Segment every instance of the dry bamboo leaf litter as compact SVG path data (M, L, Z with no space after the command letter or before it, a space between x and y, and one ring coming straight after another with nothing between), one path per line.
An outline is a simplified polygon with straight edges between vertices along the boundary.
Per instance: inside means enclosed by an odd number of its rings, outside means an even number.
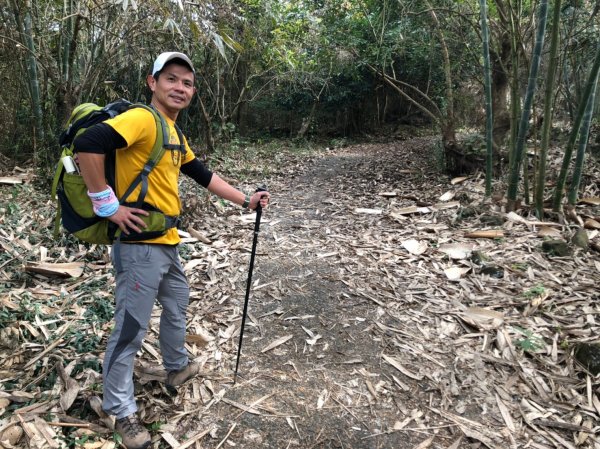
M575 250L570 257L557 257L541 253L542 229L552 230L552 235L570 243L569 227L523 214L521 219L503 212L501 202L485 202L482 177L466 177L458 182L427 174L428 167L420 165L430 153L431 139L418 139L387 145L363 145L330 152L296 164L267 182L275 197L260 236L246 341L244 346L242 382L231 385L253 217L233 207L196 202L197 210L189 213L186 239L180 251L191 285L188 338L188 351L204 361L203 377L186 384L177 397L166 396L161 382L160 357L158 346L159 315L154 313L141 359L149 367L137 373L141 414L147 424L162 421L173 442L189 442L189 446L256 447L263 445L307 447L336 441L346 447L363 447L366 440L383 447L413 448L422 445L445 447L480 444L492 447L560 447L561 443L595 448L596 435L585 422L598 422L597 379L581 377L583 368L572 362L572 345L579 341L594 341L598 331L597 281L600 268L598 253ZM17 382L6 398L27 417L62 413L60 398L45 402L42 398L66 392L63 382L48 386L43 380L57 373L57 363L79 365L69 376L80 388L67 413L76 418L86 397L93 397L103 347L111 322L88 318L110 313L112 275L105 249L72 244L60 249L27 237L23 230L40 228L35 223L51 223L51 214L28 193L37 216L23 216L0 230L0 276L11 288L0 293L0 303L7 313L28 313L0 332L2 381ZM31 272L16 277L17 267L30 263L83 263L83 273L76 279ZM582 224L599 216L595 205L582 202L576 208ZM466 238L470 232L491 230L502 229L503 238ZM86 421L110 429L111 421L94 411ZM415 255L402 244L412 239L427 250ZM449 282L443 270L454 267L465 273ZM497 227L479 218L487 215L504 220ZM357 207L382 213L355 213L357 196L365 201ZM183 200L187 204L200 195L191 188ZM245 404L261 414L247 413L231 404ZM590 247L599 243L597 233L589 229ZM74 428L53 426L56 434L74 432ZM598 197L597 187L586 186L587 197ZM416 409L415 418L391 433L397 423L404 423ZM493 264L502 277L485 274ZM99 345L85 351L91 339L100 338ZM528 399L527 420L523 419L523 398Z

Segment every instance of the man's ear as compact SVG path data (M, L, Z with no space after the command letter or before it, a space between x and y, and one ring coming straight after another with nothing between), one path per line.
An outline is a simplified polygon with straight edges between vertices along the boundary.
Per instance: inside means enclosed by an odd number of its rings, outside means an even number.
M156 80L153 75L149 74L148 76L147 74L147 83L152 92L154 92L156 83Z

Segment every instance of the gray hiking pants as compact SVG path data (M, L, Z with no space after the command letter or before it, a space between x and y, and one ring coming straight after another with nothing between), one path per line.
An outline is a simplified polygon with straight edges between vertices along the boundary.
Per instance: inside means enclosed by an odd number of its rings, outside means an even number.
M103 364L103 410L119 419L137 411L134 395L133 370L136 353L140 350L148 325L156 298L162 307L162 312L160 317L159 342L165 369L169 371L181 369L188 364L188 355L185 347L186 311L189 300L189 286L181 264L176 246L149 244L122 244L120 249L121 271L116 273L114 328L108 342ZM113 267L115 263L113 250Z

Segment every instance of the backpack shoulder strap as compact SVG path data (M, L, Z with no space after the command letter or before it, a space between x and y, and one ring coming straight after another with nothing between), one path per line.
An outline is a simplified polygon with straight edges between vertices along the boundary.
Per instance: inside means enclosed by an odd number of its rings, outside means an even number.
M162 128L163 138L163 145L165 149L181 151L183 155L185 151L185 145L183 135L180 129L176 124L174 125L178 138L179 144L171 144L164 136L170 136L170 134L167 123L161 113L152 105L148 106L142 105L154 112L156 118L157 115L160 122Z
M183 134L181 130L178 126L179 125L175 124L175 128L178 136L178 139L180 143L178 147L181 152L183 157L185 158L186 152L185 140Z
M168 129L164 118L152 107L142 104L136 104L131 107L140 107L149 111L154 116L156 127L156 136L154 145L148 160L145 164L141 171L133 181L124 194L119 200L122 204L125 200L141 182L141 190L136 203L136 208L141 208L148 190L148 176L161 159L167 149L164 143L165 138L168 134Z

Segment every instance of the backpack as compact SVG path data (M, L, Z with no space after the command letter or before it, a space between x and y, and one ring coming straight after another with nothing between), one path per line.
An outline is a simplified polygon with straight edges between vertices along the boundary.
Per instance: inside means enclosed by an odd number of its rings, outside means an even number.
M161 159L167 149L180 151L185 154L184 139L180 129L176 126L179 141L179 145L165 143L165 136L169 135L167 125L163 117L153 107L142 104L133 104L126 100L121 99L102 107L92 103L84 103L76 106L58 140L62 150L57 166L52 186L52 198L57 201L57 212L55 220L54 237L58 239L61 221L66 231L82 241L97 244L110 244L114 241L142 241L158 237L165 234L169 228L176 227L179 222L179 217L168 216L144 201L148 188L148 176ZM130 235L122 234L118 226L106 218L96 216L93 210L92 203L87 194L87 188L74 160L73 142L77 136L93 125L114 117L134 107L141 107L151 112L155 118L157 131L154 145L149 158L144 167L119 200L120 204L143 209L149 212L148 216L140 216L148 226L140 233L130 231ZM107 182L115 192L115 153L106 155L105 168ZM124 199L129 197L136 187L141 184L138 200L133 203L125 203Z

